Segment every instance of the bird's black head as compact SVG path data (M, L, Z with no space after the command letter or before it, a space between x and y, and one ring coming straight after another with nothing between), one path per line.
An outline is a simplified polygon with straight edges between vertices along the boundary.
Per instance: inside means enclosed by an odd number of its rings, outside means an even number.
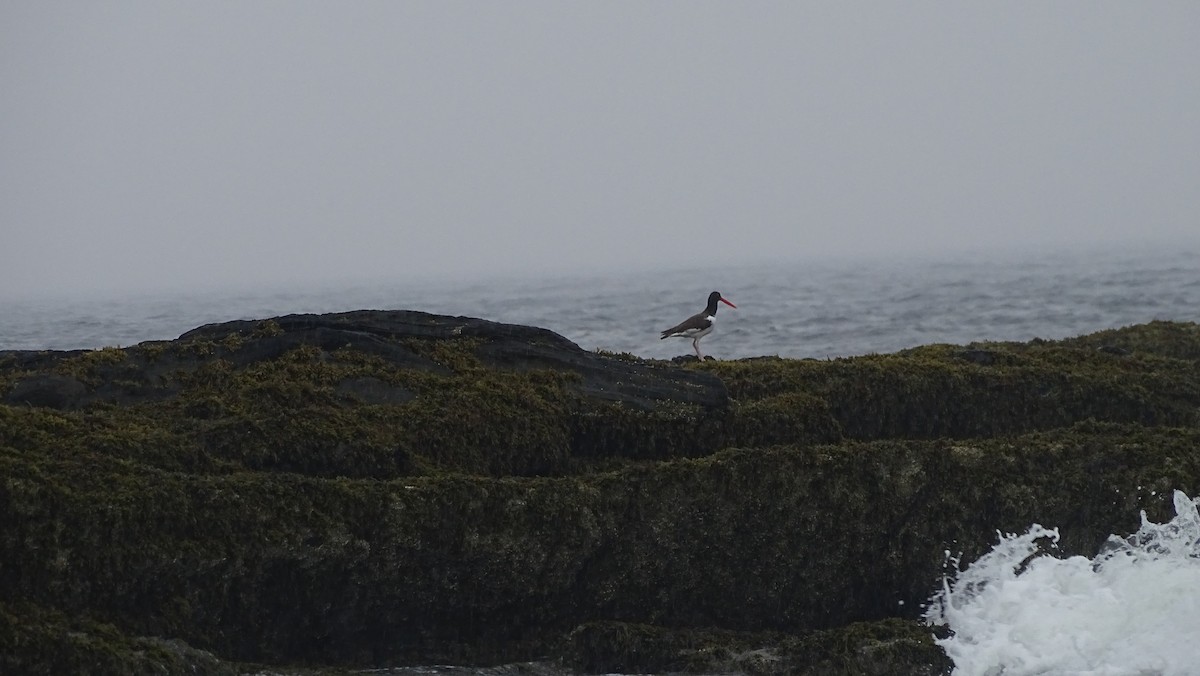
M736 305L724 298L719 291L714 291L709 295L707 307L709 314L714 314L716 310L718 302L722 302L736 309Z

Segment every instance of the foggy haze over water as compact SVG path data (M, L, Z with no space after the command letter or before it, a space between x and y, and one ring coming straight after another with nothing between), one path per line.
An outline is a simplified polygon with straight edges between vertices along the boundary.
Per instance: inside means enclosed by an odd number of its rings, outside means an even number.
M658 332L702 309L709 290L719 289L739 307L720 307L714 332L702 341L703 353L724 359L770 355L823 358L892 351L929 343L1063 338L1158 319L1194 322L1200 317L1199 246L1170 248L1114 249L1004 257L884 258L822 263L727 266L596 276L511 277L477 281L439 281L263 289L238 292L168 293L0 303L0 349L94 348L173 338L202 324L241 319L262 319L285 314L335 312L363 309L408 309L537 326L554 330L582 347L663 359L691 353L690 340L658 339Z
M635 272L861 256L923 256L1017 248L1040 251L1144 241L1167 245L1200 237L1200 128L1194 114L1200 107L1200 4L1111 2L889 3L217 2L3 3L0 14L0 297L18 300L55 295L315 288L354 281L465 280L499 275L620 277Z

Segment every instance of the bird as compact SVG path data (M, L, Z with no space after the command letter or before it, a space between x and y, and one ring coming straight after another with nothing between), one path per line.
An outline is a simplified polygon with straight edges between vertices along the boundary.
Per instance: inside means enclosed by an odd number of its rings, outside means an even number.
M718 302L722 302L736 309L736 305L724 298L720 292L714 290L709 296L705 310L690 317L679 324L662 332L660 339L671 337L691 338L698 359L703 360L698 344L700 339L710 333L713 329Z

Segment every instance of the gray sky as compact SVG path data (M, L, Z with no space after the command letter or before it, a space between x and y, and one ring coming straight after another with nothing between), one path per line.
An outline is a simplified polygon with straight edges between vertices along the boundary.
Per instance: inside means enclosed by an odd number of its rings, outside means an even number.
M833 256L917 255L926 252L1200 238L1200 3L1196 2L512 2L53 2L0 0L0 286L6 293L306 283L348 279L558 272L577 266L589 272Z

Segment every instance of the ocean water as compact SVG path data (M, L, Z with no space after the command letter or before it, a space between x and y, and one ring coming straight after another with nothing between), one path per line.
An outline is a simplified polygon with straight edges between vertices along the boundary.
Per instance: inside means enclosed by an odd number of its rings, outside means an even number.
M1193 676L1200 671L1200 502L1176 490L1172 497L1177 516L1165 524L1149 522L1143 512L1140 530L1127 537L1112 535L1094 558L1041 556L1038 541L1057 542L1060 530L1033 524L1024 534L1005 534L991 551L946 580L926 611L929 622L948 624L955 634L938 641L955 663L954 676L1030 676L1041 675L1106 676Z
M91 293L76 297L30 297L11 293L0 299L0 349L80 349L131 345L147 340L171 339L199 325L229 320L364 309L409 309L539 326L561 334L583 347L664 359L691 352L690 340L659 339L658 332L701 310L709 292L717 289L739 306L736 310L720 305L716 329L700 343L704 354L726 359L765 355L822 358L889 352L926 343L963 343L985 340L1057 339L1157 319L1200 321L1200 243L1188 246L1124 248L912 258L808 261L747 266L714 266L605 275L463 280L422 280L167 293L150 291L121 295Z

